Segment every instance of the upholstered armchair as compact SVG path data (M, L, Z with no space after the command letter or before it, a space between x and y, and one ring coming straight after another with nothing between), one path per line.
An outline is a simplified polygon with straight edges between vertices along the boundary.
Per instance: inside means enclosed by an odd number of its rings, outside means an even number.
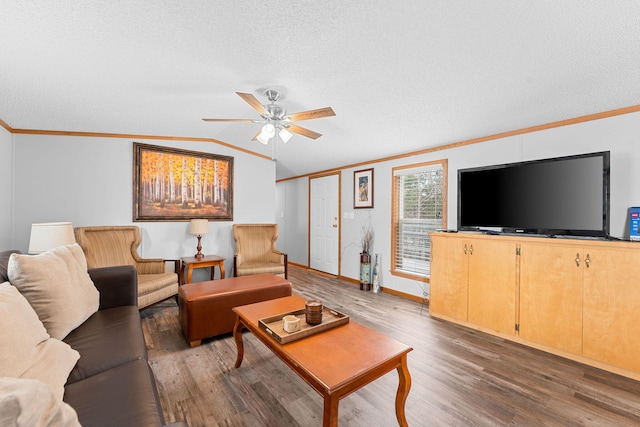
M233 224L233 232L236 248L234 259L234 277L265 273L270 273L287 279L288 273L287 263L288 259L287 254L283 253L276 249L276 241L278 237L278 224Z
M77 243L82 247L87 260L88 268L96 268L121 265L131 265L136 268L138 276L138 306L140 310L177 294L179 282L179 260L149 259L141 258L137 251L141 241L140 229L136 226L95 226L93 227L75 227L74 232ZM168 267L174 271L166 271L169 261L174 266Z

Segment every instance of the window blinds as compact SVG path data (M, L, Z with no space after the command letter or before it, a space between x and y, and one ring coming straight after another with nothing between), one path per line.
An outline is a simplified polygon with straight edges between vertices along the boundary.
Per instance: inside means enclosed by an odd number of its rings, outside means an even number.
M431 164L420 165L394 169L393 174L394 178L393 193L394 197L393 252L393 267L396 271L428 277L430 270L430 239L428 233L445 227L445 197L446 185L444 161Z

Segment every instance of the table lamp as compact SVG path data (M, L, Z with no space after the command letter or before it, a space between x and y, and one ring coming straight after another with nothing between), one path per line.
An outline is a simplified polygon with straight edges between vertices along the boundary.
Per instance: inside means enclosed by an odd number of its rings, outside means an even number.
M208 234L209 232L208 223L208 219L191 219L189 233L197 236L198 241L197 248L197 252L195 256L196 259L201 259L205 256L201 251L202 248L201 243L201 238L203 234Z
M59 222L55 223L32 223L28 253L31 254L38 254L59 246L72 244L76 242L71 222Z

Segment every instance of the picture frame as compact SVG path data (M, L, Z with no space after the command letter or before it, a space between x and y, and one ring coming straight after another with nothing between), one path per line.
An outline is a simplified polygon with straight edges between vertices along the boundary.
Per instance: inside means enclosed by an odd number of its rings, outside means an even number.
M363 208L374 208L374 168L369 169L354 171L354 209Z
M133 221L189 221L195 217L215 221L233 221L233 179L234 161L233 157L152 145L133 142Z

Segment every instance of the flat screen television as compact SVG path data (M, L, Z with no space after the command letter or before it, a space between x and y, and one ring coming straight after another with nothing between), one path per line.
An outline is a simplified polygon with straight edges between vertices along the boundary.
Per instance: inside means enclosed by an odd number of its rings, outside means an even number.
M562 157L458 170L458 230L483 230L507 233L523 233L556 236L563 235L574 236L609 237L610 189L610 153L607 151Z

